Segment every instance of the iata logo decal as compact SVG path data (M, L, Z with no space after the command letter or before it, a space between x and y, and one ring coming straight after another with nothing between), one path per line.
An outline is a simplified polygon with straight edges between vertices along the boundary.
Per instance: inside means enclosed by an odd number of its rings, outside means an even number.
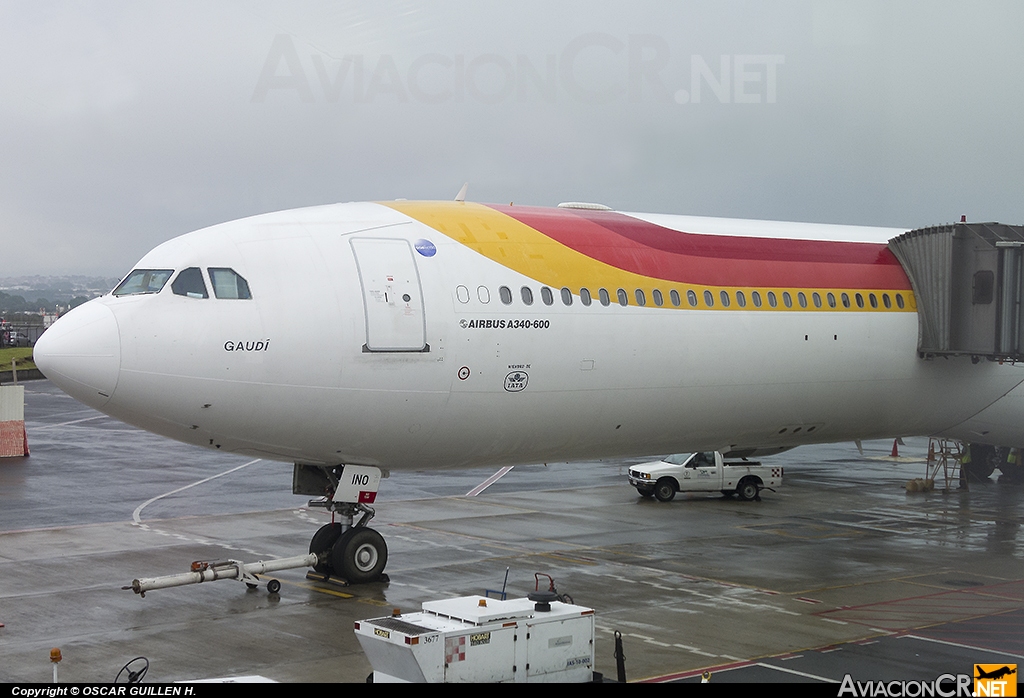
M528 374L524 371L512 371L505 378L504 385L504 389L509 392L518 392L524 390L528 383Z

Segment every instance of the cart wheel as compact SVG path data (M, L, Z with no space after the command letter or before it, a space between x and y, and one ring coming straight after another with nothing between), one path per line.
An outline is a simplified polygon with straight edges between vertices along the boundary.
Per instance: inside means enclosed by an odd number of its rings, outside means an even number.
M270 579L267 584L267 589L268 593L272 594L276 594L280 592L281 585L280 581L275 579Z

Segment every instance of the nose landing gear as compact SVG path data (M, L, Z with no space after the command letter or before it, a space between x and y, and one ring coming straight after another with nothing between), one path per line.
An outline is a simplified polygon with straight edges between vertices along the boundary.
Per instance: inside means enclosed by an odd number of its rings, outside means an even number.
M326 468L296 464L296 474L293 484L293 493L310 494L310 477L319 481L319 492L328 491L328 496L308 502L310 506L327 508L340 520L322 526L311 539L308 552L318 554L320 562L313 567L316 574L350 583L364 583L388 580L383 572L388 559L388 549L383 537L375 530L365 526L376 513L366 502L374 501L381 474L378 469L365 466L342 466ZM310 474L314 467L320 473ZM356 522L355 516L362 514Z

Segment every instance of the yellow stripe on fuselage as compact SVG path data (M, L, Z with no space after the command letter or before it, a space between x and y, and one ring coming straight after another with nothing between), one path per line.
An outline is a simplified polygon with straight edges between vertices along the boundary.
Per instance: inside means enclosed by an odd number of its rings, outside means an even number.
M393 201L380 203L423 223L484 256L537 282L557 289L568 288L577 297L581 288L588 288L597 303L598 288L608 289L615 306L617 288L626 290L629 305L636 306L635 289L643 290L649 307L656 307L652 300L652 292L657 289L665 296L664 308L674 307L667 299L671 290L678 290L682 298L680 309L831 311L882 311L911 312L917 309L913 294L910 290L890 289L790 288L780 287L730 287L680 283L629 272L582 254L505 214L484 205L468 202L449 202ZM836 294L836 308L823 301L819 309L809 300L814 292ZM881 301L882 294L901 294L908 301L902 309L894 302L886 309ZM749 300L756 290L766 301L756 308ZM744 291L748 300L743 308L736 303L736 291ZM779 298L775 307L769 306L765 297L770 290ZM697 295L697 306L692 306L686 301L687 292L691 290ZM730 306L721 306L721 290L730 295ZM792 307L785 307L781 296L787 292L792 296ZM807 307L801 307L796 299L802 291L808 299ZM844 292L851 299L849 309L838 301ZM878 307L873 309L868 302L871 293L877 295ZM713 305L705 303L704 290L712 291ZM859 308L854 301L858 293L862 295L865 307Z

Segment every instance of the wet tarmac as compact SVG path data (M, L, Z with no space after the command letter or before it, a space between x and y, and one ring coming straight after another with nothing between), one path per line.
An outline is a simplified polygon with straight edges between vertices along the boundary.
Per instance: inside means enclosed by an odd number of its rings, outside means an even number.
M421 602L500 589L508 567L510 597L533 590L535 572L547 573L579 604L597 609L596 670L614 678L613 633L622 634L628 680L694 680L710 669L713 682L840 682L847 673L857 681L932 680L943 673L971 674L974 663L1017 663L1024 658L1024 488L992 479L963 491L906 494L904 482L923 475L927 439L908 439L897 461L888 457L893 442L866 442L863 457L853 444L804 447L766 460L787 469L783 487L750 504L717 496L681 495L669 504L639 498L624 480L629 461L518 466L476 497L463 496L494 473L494 469L394 474L382 483L373 524L389 545L388 582L341 588L308 581L302 569L276 573L283 586L278 596L231 581L149 592L144 599L120 588L134 579L187 571L190 561L232 558L250 561L302 554L327 515L291 493L291 465L196 449L136 430L80 405L45 380L26 383L26 415L31 457L0 460L0 657L0 682L47 682L51 679L50 647L62 648L61 680L79 682L111 681L125 662L142 654L150 660L149 682L258 674L278 681L355 682L372 671L351 630L355 620L419 609Z

